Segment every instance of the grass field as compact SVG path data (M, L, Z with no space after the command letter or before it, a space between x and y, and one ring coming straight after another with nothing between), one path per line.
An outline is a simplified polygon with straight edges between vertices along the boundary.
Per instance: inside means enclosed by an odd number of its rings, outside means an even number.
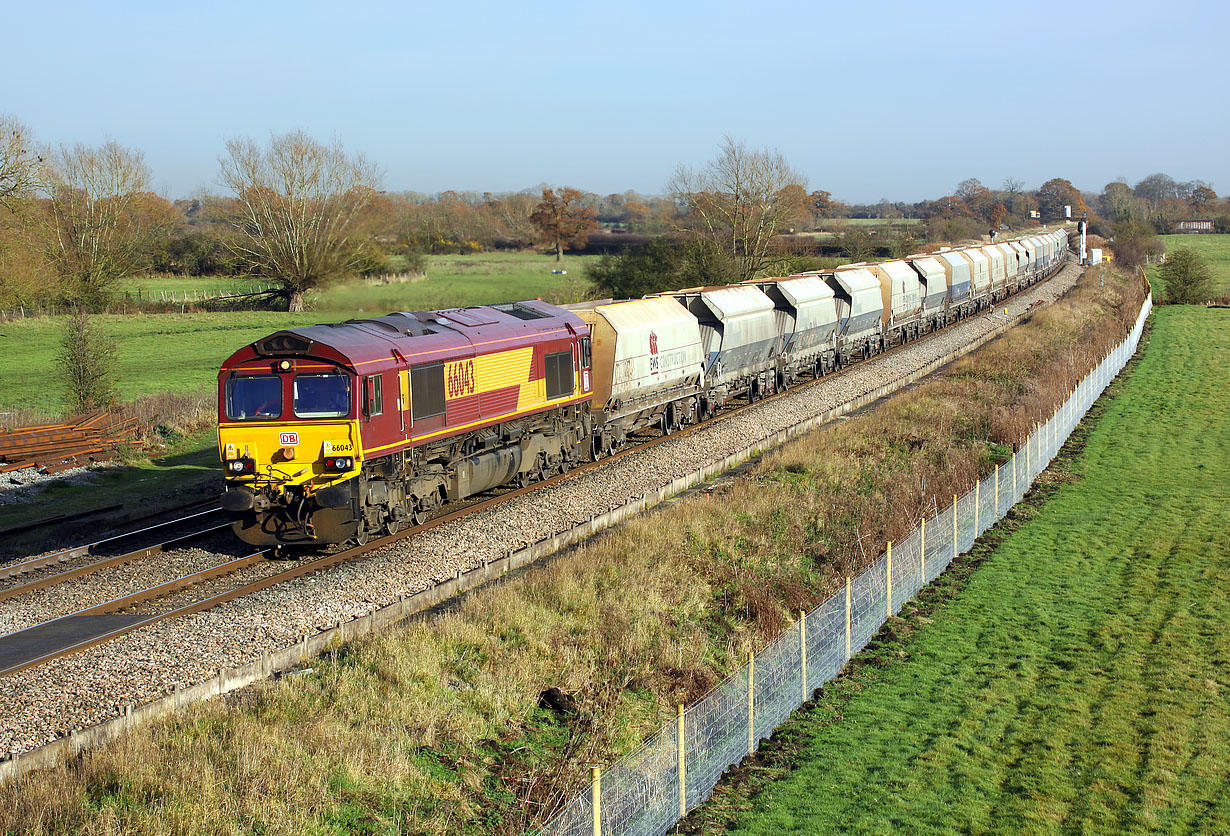
M758 781L754 769L744 788L763 787L750 801L738 790L718 794L719 811L695 815L690 832L779 833L1138 833L1230 834L1230 610L1230 389L1230 312L1187 307L1158 309L1145 355L1108 402L1076 458L1060 459L1028 502L1016 531L1001 542L950 600L924 601L926 618L898 619L880 645L778 733L783 753L760 777L782 774L777 781Z
M312 311L294 316L280 312L247 312L129 315L100 315L95 321L117 348L116 384L122 400L162 391L201 392L212 386L220 363L236 349L277 329L383 314L395 310L423 310L535 298L558 302L575 301L591 295L591 287L584 277L584 266L592 257L568 257L558 266L552 255L496 253L462 257L432 256L426 280L395 283L358 282L334 287L311 299ZM54 359L63 322L61 317L41 317L0 323L0 346L4 346L8 368L21 370L20 375L5 375L6 386L0 387L0 427L6 422L3 413L17 409L56 412L62 408L62 394L54 373ZM146 293L206 291L216 286L220 279L154 278L145 286L138 279L127 289ZM552 274L552 269L567 269L567 275Z
M1230 296L1230 235L1198 234L1160 235L1168 254L1185 247L1192 249L1207 262L1213 275L1213 297ZM1148 277L1154 288L1155 298L1163 298L1164 286L1158 273L1159 265L1152 265L1147 268Z
M348 313L376 310L443 308L538 297L573 302L588 295L590 287L584 276L584 267L595 260L595 256L567 256L557 264L553 255L530 252L496 252L468 255L427 256L426 276L410 282L352 281L309 295L309 305L316 310ZM135 297L159 299L164 295L178 299L199 295L215 296L246 292L271 283L212 276L141 275L129 278L121 284L120 291ZM567 275L553 274L555 269L567 270Z

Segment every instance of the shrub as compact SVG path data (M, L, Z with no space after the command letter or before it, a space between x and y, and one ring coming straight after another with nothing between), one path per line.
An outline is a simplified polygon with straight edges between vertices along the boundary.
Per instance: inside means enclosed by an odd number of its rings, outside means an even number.
M90 315L79 309L68 317L56 361L65 386L65 399L71 413L80 413L108 407L113 404L115 397L113 374L115 362L115 345L96 329Z
M1164 283L1165 300L1171 304L1197 304L1206 301L1210 297L1212 277L1209 267L1194 250L1183 248L1169 255L1166 262L1159 268L1159 274Z

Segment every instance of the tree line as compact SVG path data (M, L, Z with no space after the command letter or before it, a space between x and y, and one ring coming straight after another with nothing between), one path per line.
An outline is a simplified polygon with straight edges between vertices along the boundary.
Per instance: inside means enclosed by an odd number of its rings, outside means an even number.
M265 302L300 311L307 291L346 276L422 270L425 255L542 246L557 254L584 247L595 230L606 231L605 241L638 240L644 243L604 258L591 273L600 288L616 296L694 284L726 283L815 264L819 231L849 260L907 254L925 245L975 239L992 229L1017 229L1034 218L1055 223L1069 205L1075 218L1088 214L1095 232L1126 242L1125 255L1150 252L1152 232L1170 232L1179 219L1212 216L1222 231L1230 231L1230 207L1204 182L1180 183L1163 174L1150 175L1133 187L1117 180L1098 194L1084 194L1067 179L1054 178L1031 190L1011 177L995 190L972 178L961 181L951 195L914 203L843 204L825 190L809 188L806 178L775 150L753 149L727 136L713 159L699 167L680 165L662 195L592 194L572 187L540 186L514 193L446 192L431 195L381 190L381 169L363 156L296 131L261 144L242 138L227 142L218 175L227 193L170 201L150 189L151 173L140 151L119 145L41 147L15 118L0 117L0 308L53 301L89 310L104 306L126 277L143 272L248 277L277 287ZM854 217L882 220L874 232L846 222Z

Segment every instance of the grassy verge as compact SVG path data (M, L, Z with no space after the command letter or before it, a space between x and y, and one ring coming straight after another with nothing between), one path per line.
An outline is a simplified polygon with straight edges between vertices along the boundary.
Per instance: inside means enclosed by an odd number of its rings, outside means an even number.
M1097 407L1096 426L1077 433L1022 507L984 543L882 633L875 645L776 736L773 747L692 817L684 831L748 833L1230 833L1230 702L1230 641L1223 627L1230 618L1230 530L1225 526L1230 478L1230 398L1223 382L1230 377L1230 313L1189 308L1161 308L1143 358Z
M827 427L770 455L708 501L698 498L673 503L532 571L472 595L440 616L350 646L314 664L313 673L253 687L232 699L196 706L170 721L0 791L0 828L33 834L90 831L252 833L353 832L522 833L586 780L590 763L609 763L673 715L675 704L692 702L803 609L822 599L881 542L907 530L933 500L989 471L1039 414L1057 404L1074 382L1122 336L1139 309L1140 286L1108 273L1105 287L1088 275L1065 300L1036 312L1030 322L863 416ZM576 697L577 711L562 716L538 707L539 693L553 685Z
M1207 262L1213 275L1212 298L1230 297L1230 235L1218 234L1178 234L1160 236L1168 253L1178 249L1187 248L1193 250ZM1164 285L1158 273L1158 265L1150 265L1147 269L1148 278L1154 287L1155 298L1164 298Z

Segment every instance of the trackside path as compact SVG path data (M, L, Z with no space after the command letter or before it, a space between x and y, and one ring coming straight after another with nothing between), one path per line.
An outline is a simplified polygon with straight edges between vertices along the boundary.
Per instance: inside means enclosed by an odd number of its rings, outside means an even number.
M1230 558L1230 311L1161 307L1142 357L1091 412L1092 430L1077 433L1016 514L987 535L995 546L956 563L937 590L906 609L848 673L824 688L819 699L779 731L777 748L690 818L684 832L710 831L721 822L742 834L824 833L1230 833Z

